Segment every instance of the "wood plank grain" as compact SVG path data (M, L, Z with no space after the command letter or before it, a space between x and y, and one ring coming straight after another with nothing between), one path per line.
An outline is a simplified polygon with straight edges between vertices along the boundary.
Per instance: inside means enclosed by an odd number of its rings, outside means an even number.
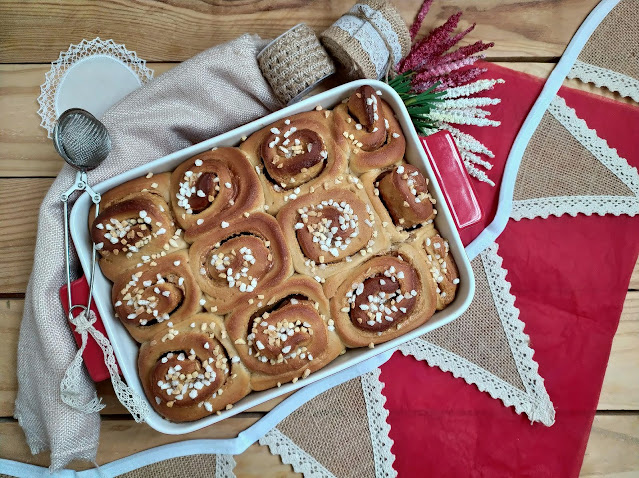
M598 405L598 410L639 410L639 291L629 291L624 304L624 308L619 326L615 335Z
M28 279L32 266L39 207L52 182L51 178L13 178L11 179L0 179L0 224L2 224L0 240L0 293L23 293L26 289Z
M629 285L629 289L635 290L639 290L639 257L638 259L632 274Z
M49 65L0 65L0 109L4 114L0 116L0 177L56 176L64 162L55 151L44 130L40 125L40 118L37 114L38 106L36 100L45 74L49 69ZM503 66L544 78L548 76L554 67L554 63L498 62ZM631 99L621 97L616 93L574 80L567 80L566 85L606 97L633 104ZM167 71L176 65L168 63L158 63L149 65L155 70L156 76ZM639 274L634 281L639 285Z
M41 63L53 60L72 43L98 36L126 43L127 48L136 51L140 57L150 61L182 61L211 46L233 39L246 32L256 33L265 38L274 38L297 23L305 22L319 33L336 21L354 3L337 0L276 0L193 2L186 0L163 2L147 0L111 0L99 2L84 0L61 0L52 5L47 2L24 2L17 0L2 0L0 6L0 63ZM495 58L530 57L558 57L583 20L596 4L598 0L540 0L534 3L522 0L486 0L479 2L468 0L442 0L435 3L424 24L423 33L440 24L450 15L461 9L464 13L459 28L465 28L475 21L478 25L464 43L481 39L497 43L489 54ZM412 22L420 3L413 0L394 0L406 22Z
M639 414L624 415L597 415L594 421L586 451L580 475L582 478L591 477L627 478L639 476Z
M4 364L0 369L0 417L13 416L14 403L17 395L18 384L17 381L17 356L19 329L20 323L22 316L23 304L23 300L2 300L0 303L0 363Z
M257 421L259 417L253 416L249 417L240 415L236 417L232 417L217 424L198 431L183 435L166 435L157 432L145 424L139 424L131 420L103 418L101 426L99 447L96 462L101 465L138 452L162 445L192 439L221 438L231 438ZM29 450L22 430L16 421L4 419L0 423L0 457L41 466L49 466L49 453L43 453L33 456ZM73 461L68 468L79 470L93 468L93 464L85 462ZM278 472L278 464L285 471L290 470L278 458L267 461ZM250 460L250 456L254 453L261 459L263 452L254 448L246 451L248 456L245 461ZM251 464L245 464L246 468L251 468ZM276 473L268 476L278 476Z

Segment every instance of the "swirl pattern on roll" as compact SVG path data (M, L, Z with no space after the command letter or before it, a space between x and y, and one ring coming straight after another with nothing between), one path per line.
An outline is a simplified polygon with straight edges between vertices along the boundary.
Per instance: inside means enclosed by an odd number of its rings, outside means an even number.
M437 298L437 310L442 310L454 300L460 279L458 270L455 262L450 250L449 242L436 233L434 235L422 234L417 237L414 244L417 248L421 248L426 257L430 273L437 286L436 288Z
M349 347L373 346L390 340L423 324L434 314L437 302L436 287L422 255L411 246L403 245L396 250L383 255L376 256L352 269L329 279L325 286L325 293L330 299L331 315L342 341Z
M153 408L161 415L170 420L180 422L191 421L232 408L233 404L250 392L248 372L240 360L226 332L221 318L213 314L202 313L193 316L179 326L166 328L141 346L138 359L138 371L146 394Z
M264 204L264 197L256 171L247 158L238 148L222 147L196 155L178 166L172 174L171 185L171 199L177 221L185 230L185 238L189 243L209 230L219 228L222 222L241 215L246 212L261 210Z
M113 281L119 274L140 264L150 263L172 251L186 248L187 244L182 238L182 230L176 228L168 203L170 174L164 173L156 175L150 175L127 182L105 193L102 199L102 210L96 219L90 222L90 235L100 255L100 266L103 273Z
M248 218L242 217L217 230L209 231L192 244L189 253L191 267L198 283L205 295L207 310L221 314L227 313L240 304L252 302L258 294L279 284L293 273L290 254L286 247L282 232L277 222L273 217L263 213L252 213Z
M401 161L404 155L406 147L406 141L402 130L390 107L371 86L365 85L360 87L349 97L348 101L337 106L333 112L334 123L333 128L335 136L342 136L347 139L350 146L349 166L351 171L358 174L375 169L385 168Z
M253 164L260 172L260 179L264 188L268 211L274 215L285 203L311 191L327 185L334 186L334 181L347 170L346 146L345 137L334 138L331 131L332 112L327 110L301 113L279 121L251 135L240 147L248 156Z
M388 246L388 240L383 230L379 218L362 190L356 189L337 188L337 189L322 190L301 197L289 203L279 212L277 219L281 226L291 253L296 271L313 277L319 282L344 269L355 265Z
M300 276L294 276L276 288L259 297L254 304L239 308L230 315L226 321L228 332L243 362L251 373L251 385L254 390L262 390L307 377L311 373L321 368L340 354L344 348L335 331L333 322L329 315L329 305L320 285L312 279Z
M433 234L434 228L434 221L437 211L434 207L436 201L428 192L428 180L416 167L409 164L401 164L385 170L377 170L368 172L361 176L362 183L371 202L382 221L382 225L393 240L399 242L406 240L410 234L427 229Z
M140 267L120 275L114 283L112 290L112 301L116 315L137 342L144 342L166 326L161 323L171 321L174 325L202 310L201 300L202 295L188 264L189 258L187 252L183 250L166 255Z

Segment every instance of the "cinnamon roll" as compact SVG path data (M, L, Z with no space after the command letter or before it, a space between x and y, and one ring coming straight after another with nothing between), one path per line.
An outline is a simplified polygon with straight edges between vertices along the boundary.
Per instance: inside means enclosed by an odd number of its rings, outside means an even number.
M331 315L341 339L349 347L373 346L395 338L423 324L434 314L437 303L436 287L422 255L411 246L403 245L396 250L372 258L354 268L327 280L324 289L327 297L331 297L330 302Z
M313 277L319 282L344 269L356 266L367 258L388 247L389 241L381 227L381 221L362 190L341 188L327 190L322 188L311 194L305 195L289 203L278 213L277 220L281 226L297 272Z
M140 267L123 273L115 280L112 290L112 301L116 315L136 341L144 342L154 335L158 330L166 327L162 322L171 322L175 325L194 314L202 310L202 295L188 264L189 258L185 250L166 255Z
M232 408L233 404L249 393L250 389L248 372L242 363L226 333L222 319L214 314L201 313L193 316L178 326L166 328L140 347L138 359L138 369L145 393L153 408L166 419L177 422L193 421L223 410Z
M352 172L359 174L374 169L381 169L400 162L404 155L406 147L406 140L403 132L389 105L384 101L380 97L371 86L365 85L360 87L349 97L348 101L337 106L333 111L333 128L335 136L342 136L349 140L351 151L349 165Z
M341 353L344 347L335 331L333 322L329 314L329 305L320 285L312 279L300 276L294 276L278 287L258 297L258 301L250 305L238 308L226 320L227 329L242 361L251 373L251 387L255 390L263 390L305 377L326 365Z
M360 179L373 206L380 217L383 226L391 238L396 242L402 242L408 238L409 234L424 229L434 233L434 226L433 222L437 212L434 206L436 201L428 192L428 180L416 167L409 164L401 164L385 170L377 170L368 172L362 175Z
M334 138L331 133L332 111L324 110L298 114L272 124L250 136L240 147L249 157L253 165L258 168L265 195L268 212L275 214L285 203L324 185L333 185L335 179L347 170L346 142L344 137Z
M426 257L429 270L436 284L437 302L437 310L442 310L454 300L460 279L458 269L450 251L449 243L436 232L432 235L426 233L418 235L413 244L417 248L421 249Z
M187 244L182 238L182 230L176 227L168 205L170 173L161 173L131 180L109 191L102 196L102 210L97 218L93 219L93 213L90 214L90 235L100 256L100 266L105 276L113 281L121 273L134 267L139 264L149 263L173 251L186 248Z
M207 310L221 314L225 314L241 304L252 302L257 295L270 288L277 286L293 273L290 254L286 247L283 234L277 222L273 217L263 213L254 213L230 223L225 223L218 229L212 230L198 238L190 247L190 264L197 281L205 296Z
M236 148L222 147L196 155L178 166L172 174L171 185L171 199L177 221L185 230L185 240L191 242L207 231L219 227L221 222L241 215L246 212L261 210L264 204L264 197L256 171L243 152Z

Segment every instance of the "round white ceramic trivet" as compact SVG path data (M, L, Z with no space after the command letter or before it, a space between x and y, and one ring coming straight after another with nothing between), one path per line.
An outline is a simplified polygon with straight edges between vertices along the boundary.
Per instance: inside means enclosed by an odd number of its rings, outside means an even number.
M153 70L147 68L145 60L139 58L136 53L126 49L125 45L116 43L112 40L102 40L98 37L92 40L84 40L76 45L72 44L66 52L61 52L59 58L53 62L51 69L45 76L45 82L41 87L41 93L37 100L40 106L38 113L42 117L41 125L51 137L56 120L66 110L72 108L83 108L99 119L106 110L143 84L153 78Z

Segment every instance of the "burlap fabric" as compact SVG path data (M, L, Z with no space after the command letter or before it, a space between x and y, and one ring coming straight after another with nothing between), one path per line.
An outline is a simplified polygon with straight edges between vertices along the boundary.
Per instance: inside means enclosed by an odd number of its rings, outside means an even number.
M381 392L383 385L378 378L381 371L377 369L362 376L339 385L321 394L292 413L259 441L263 445L267 445L272 453L280 455L284 463L291 464L296 472L304 473L305 478L327 477L349 478L372 477L395 477L397 472L391 467L395 457L391 452L392 441L389 437L390 426L386 422L388 413L383 406L385 399Z
M568 107L562 97L555 97L532 136L523 156L515 183L511 216L515 219L556 216L568 213L574 216L578 213L591 214L639 214L639 178L636 169L630 167L624 159L580 119L574 109Z
M622 95L630 97L639 102L639 0L622 0L618 5L614 7L593 33L581 52L568 77L580 79L618 92Z
M402 58L409 53L411 40L408 29L396 7L386 0L363 0L359 2L321 35L321 40L335 59L344 67L346 75L354 79L363 78L378 79L385 75Z
M311 28L304 24L299 24L277 38L263 49L258 56L258 63L262 72L278 98L283 104L288 104L299 98L325 78L335 72L334 65L328 54Z
M546 112L531 139L518 173L513 199L522 200L538 198L541 193L548 197L569 196L584 194L626 196L633 196L632 191L609 170L556 120L550 113Z
M466 380L492 396L503 401L506 406L513 406L518 413L525 413L531 421L538 421L548 426L553 425L555 412L538 371L538 365L533 359L533 351L529 345L529 337L523 332L524 324L518 318L519 311L514 305L514 297L510 292L510 285L506 279L507 271L503 268L497 245L493 244L472 261L476 284L475 296L467 312L451 323L424 335L399 347L402 353L416 357Z
M193 455L174 458L142 467L132 471L123 474L117 475L117 478L173 478L177 477L200 478L230 478L235 477L233 470L235 462L231 455Z
M104 115L102 119L112 135L113 151L100 167L89 174L90 182L96 183L174 151L204 140L262 116L277 108L278 104L257 65L256 56L265 43L259 37L246 35L232 42L208 50L183 63L134 92ZM38 230L33 269L27 290L18 346L18 395L15 406L15 415L23 428L32 453L51 450L51 469L59 469L73 459L94 460L96 455L101 420L97 413L85 415L65 405L60 398L60 382L77 349L59 302L58 291L64 281L62 208L59 195L74 182L75 172L65 165L44 200L40 209ZM86 402L95 395L95 386L86 373L83 377L82 400ZM75 261L74 270L79 270Z

